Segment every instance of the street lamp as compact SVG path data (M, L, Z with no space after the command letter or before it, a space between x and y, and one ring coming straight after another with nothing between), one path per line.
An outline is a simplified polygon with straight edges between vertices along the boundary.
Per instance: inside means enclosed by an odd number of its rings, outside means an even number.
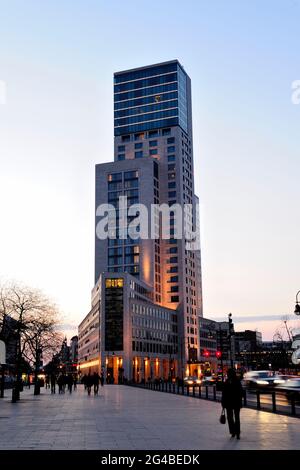
M230 356L231 368L235 367L234 366L233 359L232 342L232 337L234 334L233 324L232 317L232 313L229 313L228 316L229 329L229 333L228 340L229 338Z
M220 352L220 356L221 368L221 372L222 384L224 381L224 375L223 358L223 339L222 332L221 323L219 323L219 334ZM217 348L218 346L218 341L217 343Z
M299 290L296 295L296 302L295 309L294 313L298 316L300 315L300 302L298 300L298 295L300 294L300 290Z

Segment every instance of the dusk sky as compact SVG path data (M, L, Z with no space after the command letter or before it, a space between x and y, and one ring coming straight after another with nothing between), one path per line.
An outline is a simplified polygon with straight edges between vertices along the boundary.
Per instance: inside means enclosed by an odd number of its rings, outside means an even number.
M300 0L254 0L246 3L239 0L186 0L184 9L179 1L94 1L88 0L0 1L1 15L0 40L0 182L1 227L0 232L0 280L14 279L42 289L60 305L63 324L76 326L89 311L94 272L94 164L113 160L113 72L177 58L192 79L195 182L201 205L201 231L204 316L224 320L231 311L237 331L247 328L262 330L264 339L271 339L283 316L288 314L292 320L296 293L300 288L300 106L292 103L292 83L300 78Z

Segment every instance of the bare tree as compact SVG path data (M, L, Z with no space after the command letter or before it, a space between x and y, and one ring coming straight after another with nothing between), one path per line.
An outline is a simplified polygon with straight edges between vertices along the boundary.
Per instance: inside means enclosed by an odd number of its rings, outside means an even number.
M14 283L0 289L1 295L0 301L1 309L1 317L5 318L9 315L15 322L15 331L17 339L16 364L16 374L17 378L16 385L14 392L16 400L20 398L21 371L21 364L23 359L27 359L32 365L35 365L35 394L39 393L37 377L39 369L40 358L42 353L48 354L56 351L61 337L60 333L57 331L58 321L58 310L55 304L38 289L31 288L18 284Z
M283 343L285 340L285 334L287 335L289 343L290 342L292 342L293 338L293 328L288 325L288 323L290 319L289 315L283 315L281 319L281 325L277 327L274 334L273 339L273 341L275 337L277 341Z

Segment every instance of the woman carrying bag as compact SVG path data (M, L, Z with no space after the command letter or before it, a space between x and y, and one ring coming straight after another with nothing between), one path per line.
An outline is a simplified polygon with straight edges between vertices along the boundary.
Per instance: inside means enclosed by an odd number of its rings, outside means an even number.
M223 386L222 397L222 405L223 409L222 414L220 418L220 422L224 424L226 423L225 410L226 409L227 418L229 429L230 434L240 440L240 410L242 406L243 391L240 380L237 378L236 373L234 369L229 369L227 373L227 379Z

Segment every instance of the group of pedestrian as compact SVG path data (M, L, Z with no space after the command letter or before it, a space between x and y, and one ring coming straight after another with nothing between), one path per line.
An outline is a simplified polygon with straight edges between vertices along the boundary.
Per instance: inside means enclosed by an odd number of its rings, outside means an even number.
M94 395L98 395L99 389L99 384L104 385L104 376L103 371L100 375L96 372L94 372L94 374L83 375L82 382L84 385L85 390L87 390L89 396L91 394L92 386L94 390Z
M69 392L71 394L74 388L74 392L77 388L77 379L70 374L69 375L61 374L57 377L54 373L52 373L48 380L48 383L50 383L51 389L51 394L55 394L56 392L56 383L58 386L58 390L59 394L64 394L66 390L66 388ZM46 378L46 382L47 384L47 380Z
M221 402L223 410L221 414L225 414L225 409L228 425L230 436L240 439L241 430L240 427L240 411L242 407L243 394L243 390L240 379L238 378L234 369L229 369L227 372L227 378L222 387L222 397ZM53 372L51 375L46 377L46 388L51 388L51 392L52 394L56 393L56 383L58 386L59 394L65 393L66 388L71 395L73 387L75 391L77 387L77 379L70 374L66 375L62 373L57 377ZM99 394L99 383L103 388L104 384L104 373L99 374L96 371L92 374L84 375L81 381L89 396L93 387L94 396ZM225 422L226 418L220 421Z

